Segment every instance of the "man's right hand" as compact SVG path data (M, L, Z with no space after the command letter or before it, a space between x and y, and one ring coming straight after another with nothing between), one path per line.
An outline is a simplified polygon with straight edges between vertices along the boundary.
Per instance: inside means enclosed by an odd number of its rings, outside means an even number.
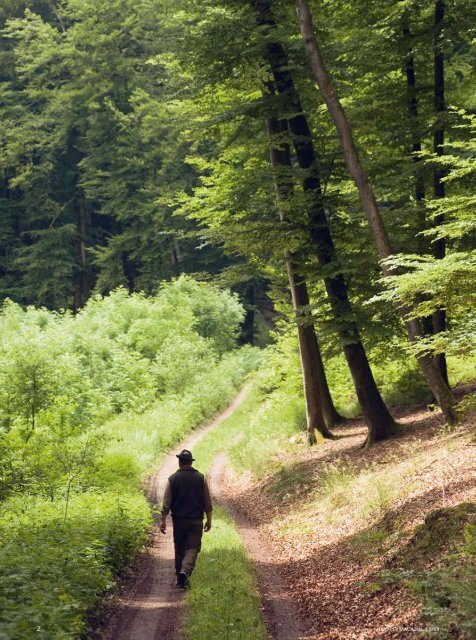
M204 531L206 532L210 531L210 530L212 526L211 520L207 520L205 523L204 527Z
M160 531L162 534L166 534L166 524L163 520L160 524Z

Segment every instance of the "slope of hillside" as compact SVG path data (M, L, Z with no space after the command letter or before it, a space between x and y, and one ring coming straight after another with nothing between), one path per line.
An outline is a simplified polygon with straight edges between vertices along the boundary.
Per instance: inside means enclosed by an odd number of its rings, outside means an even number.
M476 578L476 439L474 415L468 414L454 431L445 430L441 415L423 406L401 409L397 417L404 428L400 436L367 450L360 448L366 433L362 421L349 421L338 429L339 440L325 443L311 449L292 436L284 454L275 455L270 442L270 456L253 470L235 451L240 448L239 421L245 427L250 424L253 407L248 406L249 413L234 418L235 429L229 430L220 446L229 450L232 466L228 469L224 494L228 503L247 517L267 540L272 553L271 561L307 625L305 637L320 640L415 638L474 638L476 617L472 600Z

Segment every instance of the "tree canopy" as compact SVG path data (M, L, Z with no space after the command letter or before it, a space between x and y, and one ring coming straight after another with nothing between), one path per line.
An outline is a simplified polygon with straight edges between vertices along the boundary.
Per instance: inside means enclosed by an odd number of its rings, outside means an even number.
M384 2L369 8L361 2L257 0L208 0L199 4L178 0L172 9L163 0L119 0L102 6L95 0L66 0L61 3L20 1L4 3L0 17L1 146L0 221L0 293L18 302L79 311L93 294L106 293L119 286L153 295L164 281L187 271L234 286L248 309L241 340L259 340L280 315L298 324L303 369L307 353L323 351L325 360L344 349L365 416L372 431L371 406L365 407L372 375L367 361L384 349L416 354L431 390L451 421L453 414L444 354L459 354L474 343L474 143L474 4L439 0ZM300 29L304 10L308 11L310 27L349 129L388 240L383 253L366 223L361 189L341 148L342 138L322 85L317 86ZM327 395L323 369L310 395ZM386 413L374 387L374 412ZM219 324L220 310L205 321ZM273 149L283 157L272 164ZM404 326L411 337L405 347Z

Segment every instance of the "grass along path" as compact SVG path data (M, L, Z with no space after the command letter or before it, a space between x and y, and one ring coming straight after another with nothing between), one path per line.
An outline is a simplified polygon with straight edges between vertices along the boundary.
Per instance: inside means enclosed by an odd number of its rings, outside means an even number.
M208 640L216 638L223 640L268 640L268 636L261 614L255 569L245 550L242 539L234 521L226 511L215 503L213 528L205 538L193 577L192 589L187 595L187 607L185 621L185 636L190 640Z
M193 578L193 588L187 599L186 635L189 640L207 640L211 638L233 638L239 640L260 640L271 637L276 640L297 640L300 636L298 619L294 608L287 595L277 567L264 539L256 528L246 518L244 514L234 510L222 489L228 465L228 456L223 452L225 448L234 451L240 447L241 439L246 432L246 442L253 436L248 433L251 415L255 414L262 400L256 389L252 388L247 398L228 419L209 432L195 447L193 452L200 470L207 472L215 505L214 522L215 537L204 536L204 543ZM260 605L265 619L266 628L259 614Z
M201 555L202 559L194 576L194 588L188 597L191 611L201 610L201 615L187 616L188 622L193 616L193 629L182 627L185 616L185 603L184 592L176 589L173 556L172 526L170 520L166 537L160 534L156 522L150 544L138 565L138 570L130 581L126 583L117 599L108 624L100 636L106 640L154 640L159 637L163 640L180 640L184 635L199 640L203 638L230 638L263 640L267 637L261 620L254 571L230 519L217 508L213 530L204 537L204 549ZM247 396L248 389L241 391L228 408L214 421L177 446L177 450L184 448L195 450L197 444L232 415ZM175 449L165 459L149 481L149 498L155 503L160 503L166 480L177 467ZM216 607L223 609L220 620L222 632L216 635L212 629L217 619ZM228 589L224 589L219 577L225 573L224 567L232 579ZM240 629L240 625L244 625L245 635L237 635L233 630Z
M216 456L213 463L211 473L216 489L215 495L221 505L223 505L233 518L236 527L242 538L245 548L255 565L258 576L258 581L262 608L268 631L273 640L298 640L301 636L301 625L294 606L290 599L280 574L279 568L266 540L244 514L234 509L231 502L227 500L227 493L223 490L222 485L226 486L225 477L230 474L228 457L223 451ZM250 636L243 635L244 640Z

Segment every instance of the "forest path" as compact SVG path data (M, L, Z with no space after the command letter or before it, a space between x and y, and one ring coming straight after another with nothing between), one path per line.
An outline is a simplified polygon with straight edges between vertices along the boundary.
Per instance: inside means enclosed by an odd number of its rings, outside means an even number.
M223 486L233 484L224 482L228 467L228 459L226 453L221 452L215 457L210 473L211 489L214 500L224 507L233 518L235 524L243 540L245 548L253 561L257 570L260 596L264 620L270 637L274 640L298 640L303 637L303 625L280 576L276 564L273 560L273 553L265 539L254 525L248 520L244 514L236 509L223 490Z
M172 527L170 522L165 536L159 532L159 518L156 517L152 534L151 543L137 564L137 570L132 578L124 583L114 603L114 608L106 627L102 633L103 640L179 640L183 637L184 593L175 587L174 552L172 533ZM173 453L168 454L150 478L147 487L147 495L154 505L160 504L167 479L177 469L177 460L175 452L185 448L190 450L209 432L230 416L245 399L249 392L249 388L244 388L218 417L208 425L194 433L175 448Z

